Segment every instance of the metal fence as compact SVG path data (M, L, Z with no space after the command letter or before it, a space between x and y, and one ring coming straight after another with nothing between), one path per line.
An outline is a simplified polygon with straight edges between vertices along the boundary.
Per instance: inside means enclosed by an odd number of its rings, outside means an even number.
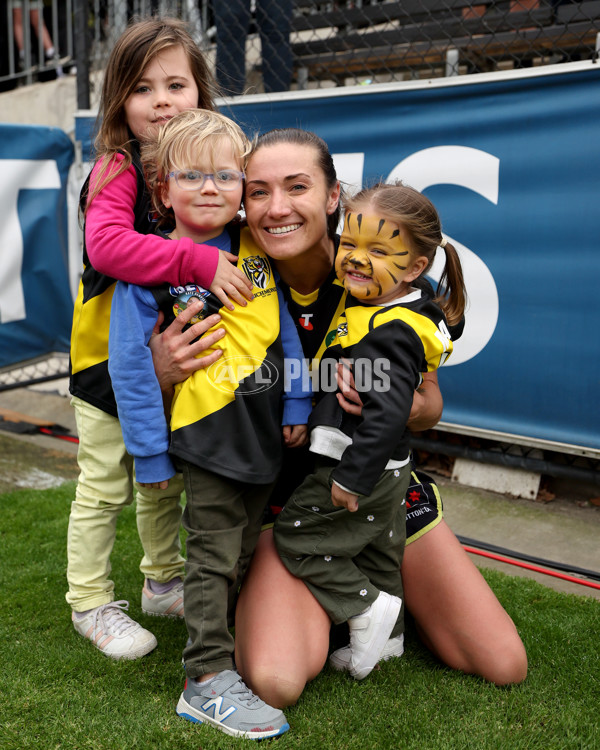
M47 3L43 0L5 0L0 26L0 90L8 90L20 84L30 84L36 81L45 81L62 76L73 69L74 62L73 35L73 9L72 0L52 0Z
M300 0L6 0L6 24L0 24L0 86L5 88L63 74L77 65L79 107L94 106L94 76L102 71L114 42L131 18L154 14L179 16L189 22L191 31L214 67L225 93L250 93L457 75L594 58L600 51L600 0L401 0L339 0L335 2Z

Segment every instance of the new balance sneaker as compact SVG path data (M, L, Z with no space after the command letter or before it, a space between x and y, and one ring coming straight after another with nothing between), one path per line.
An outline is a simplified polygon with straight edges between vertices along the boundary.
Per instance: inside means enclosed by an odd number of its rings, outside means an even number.
M348 623L350 634L350 647L351 653L348 671L355 679L362 680L369 674L380 659L384 648L394 627L401 609L401 599L382 591L374 603L367 608L364 612L348 619Z
M150 615L157 616L175 618L184 618L183 584L183 580L177 583L167 592L161 594L152 591L148 579L145 579L144 585L142 590L141 607L143 612Z
M402 657L404 650L404 635L402 634L396 637L388 639L380 656L379 661L387 661L392 658ZM348 671L352 652L349 645L336 650L329 655L329 662L332 667L339 671Z
M154 635L129 617L125 612L129 607L129 603L123 600L105 604L90 611L83 617L78 617L76 613L72 613L72 619L75 630L84 637L88 639L104 654L114 659L126 659L133 660L141 657L152 651L157 645L157 641Z
M186 679L184 690L179 699L176 710L179 716L195 723L207 722L229 735L259 740L280 735L288 731L289 725L283 712L268 705L257 696L246 686L237 672L227 669L205 683L199 682L191 678Z

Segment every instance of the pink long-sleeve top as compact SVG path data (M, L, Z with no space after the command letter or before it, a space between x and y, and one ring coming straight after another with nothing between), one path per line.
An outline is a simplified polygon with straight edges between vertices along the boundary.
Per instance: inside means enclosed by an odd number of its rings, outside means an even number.
M213 246L196 244L188 238L177 240L166 240L156 235L143 235L134 230L134 210L137 194L136 168L132 166L110 181L93 199L86 213L85 234L87 254L92 265L97 271L113 278L144 286L151 286L166 283L176 285L192 281L208 288L213 280L218 262L219 250ZM90 195L97 183L101 163L97 162L92 171L90 182ZM115 172L124 156L117 154L110 168Z

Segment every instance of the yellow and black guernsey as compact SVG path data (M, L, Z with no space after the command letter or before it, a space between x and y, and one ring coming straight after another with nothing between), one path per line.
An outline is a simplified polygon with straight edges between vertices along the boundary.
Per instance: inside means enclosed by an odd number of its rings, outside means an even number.
M85 244L85 231L84 234L83 257L84 268L74 307L70 352L70 393L113 416L117 417L117 408L108 371L108 347L111 304L116 280L95 270L89 260ZM145 189L145 184L138 152L134 149L132 156L132 163L135 169L137 181L137 197L134 209L134 229L141 234L150 234L154 225L150 218L150 202ZM80 211L84 211L86 206L90 179L89 174L80 193Z
M419 385L422 373L437 369L452 351L452 341L442 312L429 295L415 288L410 294L384 306L365 305L350 295L346 297L345 306L334 325L335 333L318 364L318 383L315 387L316 403L309 421L311 432L311 450L340 461L331 475L338 484L357 494L369 495L382 472L390 462L398 466L409 461L409 438L406 426L415 390ZM364 406L360 417L348 414L340 407L335 394L335 365L342 358L349 362Z
M310 394L284 394L284 349L288 355L289 331L293 337L293 356L302 357L297 335L284 303L281 314L275 275L266 255L253 241L248 229L240 230L234 226L210 243L239 255L237 265L252 282L254 299L244 307L235 303L233 312L222 306L216 297L192 283L176 287L164 285L147 289L119 282L114 298L110 343L110 371L119 407L119 416L127 449L136 459L136 474L143 481L158 481L167 477L155 477L152 471L164 471L163 456L169 455L176 465L181 460L235 480L252 484L267 484L275 479L280 469L282 450L281 426L284 409L295 417L298 402L305 403L303 417L287 424L306 423L311 403ZM219 312L226 335L213 348L223 349L223 356L208 368L197 371L176 387L171 409L169 435L164 418L160 395L149 391L152 376L157 387L145 343L160 309L165 315L165 327L196 296L203 296L208 312ZM157 426L160 421L165 432L162 444Z
M223 357L208 368L200 370L176 387L171 412L171 454L203 468L237 480L252 483L267 483L274 480L280 468L282 444L281 436L283 380L283 352L280 330L279 304L274 274L267 256L252 240L249 230L243 229L239 247L238 266L252 282L254 299L244 307L236 304L233 312L222 306L219 311L226 336L216 345L223 350Z

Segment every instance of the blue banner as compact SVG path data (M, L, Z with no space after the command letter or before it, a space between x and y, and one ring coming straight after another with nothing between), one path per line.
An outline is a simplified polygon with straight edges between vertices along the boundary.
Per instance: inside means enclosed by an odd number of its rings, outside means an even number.
M55 128L0 124L0 200L4 213L0 226L0 367L8 366L53 352L68 352L73 304L68 278L67 176L74 156L73 143L63 131Z
M596 65L573 64L542 68L510 76L499 75L311 92L295 96L246 97L221 108L240 122L249 134L278 127L297 126L315 131L329 143L342 180L358 186L380 179L401 179L429 195L441 214L445 235L457 246L463 263L470 301L464 335L439 377L445 402L443 422L467 427L600 451L600 338L591 325L598 309L600 258L600 135L600 68ZM437 261L431 277L440 278Z

